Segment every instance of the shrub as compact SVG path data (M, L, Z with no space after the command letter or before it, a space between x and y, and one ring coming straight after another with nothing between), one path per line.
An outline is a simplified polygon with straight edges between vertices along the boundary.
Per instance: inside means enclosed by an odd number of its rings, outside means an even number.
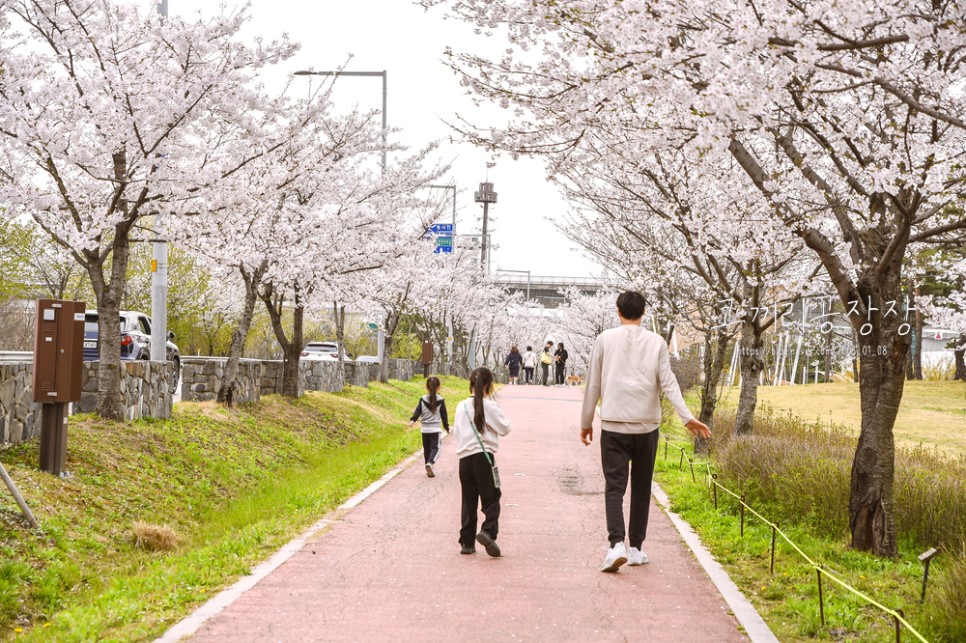
M935 641L966 641L966 550L960 550L957 558L929 591L926 600L931 609L930 627Z
M671 369L675 376L682 392L686 391L700 384L703 375L700 357L695 350L684 354L680 357L670 357Z
M749 501L771 506L777 520L798 522L828 534L847 535L851 468L857 437L843 427L828 427L806 422L796 417L777 415L767 410L757 415L754 435L738 436L733 434L734 414L722 413L716 415L712 449L723 484L746 495ZM963 526L966 522L966 463L921 446L913 449L896 448L894 500L896 524L900 540L914 547L944 546L948 549L961 549L964 545Z

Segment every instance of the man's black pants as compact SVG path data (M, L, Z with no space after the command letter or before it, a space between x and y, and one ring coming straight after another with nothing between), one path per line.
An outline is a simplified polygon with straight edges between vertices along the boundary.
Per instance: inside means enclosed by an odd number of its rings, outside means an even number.
M480 504L485 518L480 529L495 540L498 536L501 492L494 484L492 469L484 453L480 452L463 457L459 461L459 473L462 500L461 517L462 524L459 541L462 546L474 546L477 532L477 509Z
M609 542L612 546L625 540L625 525L623 513L623 498L627 487L629 466L631 487L629 526L629 546L640 549L646 535L650 501L650 491L659 438L658 430L643 434L624 434L602 430L600 439L602 468L605 479L605 507Z
M525 377L525 384L531 384L534 379L534 367L524 367Z
M441 433L422 433L422 441L424 452L424 459L425 463L431 464L435 463L438 457L440 448L439 449Z
M549 369L549 364L541 364L542 374L542 385L548 385Z

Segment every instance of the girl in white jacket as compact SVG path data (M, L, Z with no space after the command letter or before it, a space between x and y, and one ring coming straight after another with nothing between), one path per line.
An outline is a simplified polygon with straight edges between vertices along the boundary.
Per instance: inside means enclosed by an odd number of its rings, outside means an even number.
M499 437L509 433L510 426L499 405L493 398L493 375L489 369L482 367L473 371L470 377L470 387L473 397L459 403L456 408L453 429L459 466L462 499L460 536L461 554L475 554L475 541L482 545L490 556L499 557L501 553L497 541L501 494L494 456L499 448ZM481 507L485 518L477 534L477 507Z

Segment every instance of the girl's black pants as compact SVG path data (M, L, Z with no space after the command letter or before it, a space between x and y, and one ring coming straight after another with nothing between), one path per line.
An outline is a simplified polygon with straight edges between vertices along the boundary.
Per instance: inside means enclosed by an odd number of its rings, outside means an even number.
M425 463L431 464L435 463L439 455L440 433L422 433L422 441L424 452L424 459Z
M459 475L461 486L462 507L461 512L461 525L459 541L462 546L475 546L475 539L477 532L477 510L481 505L484 518L480 531L485 531L494 541L498 537L501 491L495 487L491 466L484 453L480 452L463 457L459 461Z

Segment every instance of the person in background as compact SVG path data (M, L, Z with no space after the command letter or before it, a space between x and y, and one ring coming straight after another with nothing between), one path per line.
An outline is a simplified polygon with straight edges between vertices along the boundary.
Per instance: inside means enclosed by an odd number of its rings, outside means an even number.
M534 371L537 365L538 361L537 355L533 351L531 346L526 346L526 352L522 355L522 360L525 376L525 384L529 385L534 383Z
M508 368L509 374L509 383L516 386L521 366L523 359L518 349L514 344L505 360L505 364Z
M563 342L560 342L557 349L554 354L555 366L555 385L562 386L565 384L565 380L566 362L569 356L568 352L565 350Z
M426 382L427 394L421 397L416 407L409 423L410 429L417 420L420 421L426 473L429 478L435 477L434 466L440 451L440 439L443 432L449 433L449 421L444 399L437 394L442 386L438 377L429 377Z
M553 364L554 358L551 352L553 345L553 341L548 341L543 350L540 356L540 360L542 375L542 386L549 386L549 381L548 383L550 365Z
M662 391L673 406L688 430L695 436L710 438L709 428L693 416L685 403L676 379L670 368L667 345L661 336L643 328L640 323L645 307L644 295L628 290L617 297L617 312L622 325L603 331L595 341L590 359L580 422L580 441L589 446L592 440L595 409L599 400L601 464L605 480L605 509L609 546L601 571L615 572L626 563L633 566L649 562L642 546L646 536L652 479L659 436L658 430L662 417L660 395ZM627 487L629 466L631 487L629 526L629 551L624 547L625 531L623 500Z
M459 460L459 475L461 487L461 526L459 540L462 554L475 554L475 541L481 544L491 557L500 557L501 552L497 542L499 524L501 491L495 478L495 455L499 447L499 437L509 434L510 426L498 403L493 398L493 375L489 369L480 366L470 374L470 389L472 397L461 402L456 407L454 423L454 437L456 441L456 453ZM485 519L477 534L477 507L481 507Z

